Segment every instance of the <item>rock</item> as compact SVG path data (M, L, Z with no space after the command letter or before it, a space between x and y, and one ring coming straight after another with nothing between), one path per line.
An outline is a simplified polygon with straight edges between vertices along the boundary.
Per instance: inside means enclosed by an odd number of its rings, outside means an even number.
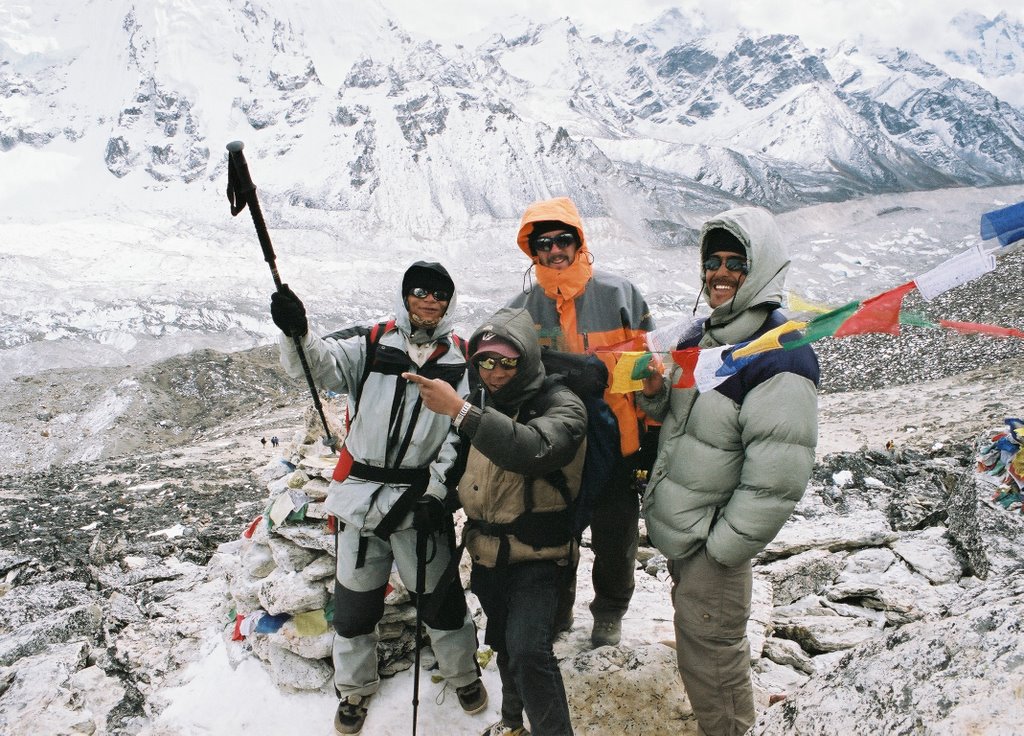
M275 565L286 572L295 572L303 570L309 563L321 556L320 552L299 546L287 540L277 537L271 537L270 548Z
M815 549L761 565L756 568L758 574L767 578L772 584L775 605L787 605L807 595L820 593L824 587L832 582L843 566L846 556L844 552L833 553L826 550Z
M313 581L320 581L326 579L331 579L331 589L333 589L333 581L336 570L336 562L334 558L328 555L319 555L302 569L301 574L306 580Z
M885 545L897 539L899 535L891 529L886 515L876 510L871 509L845 516L826 516L814 518L792 518L758 557L762 563L814 549L826 549L831 551L848 550Z
M792 640L770 637L765 640L763 651L764 657L778 664L790 666L807 674L813 674L815 670L814 663L797 642Z
M116 678L106 676L97 666L85 666L92 650L84 641L52 646L39 653L22 658L11 672L16 672L0 701L0 730L7 734L106 734L108 714L124 697L125 690Z
M322 634L303 636L297 632L293 621L288 621L276 633L267 635L271 645L284 648L306 659L313 660L318 660L332 657L334 633L332 628Z
M772 617L773 595L771 584L759 576L755 576L752 582L751 612L747 625L747 635L750 647L752 661L762 657L762 650L770 625Z
M328 600L328 594L322 587L305 579L297 573L276 570L261 583L259 589L259 599L262 608L272 615L284 613L297 613L324 608Z
M879 635L879 631L869 620L850 618L834 614L781 617L776 617L773 621L774 632L778 636L795 641L806 651L814 654L849 649Z
M782 736L797 733L812 733L826 736L864 733L868 723L872 733L1010 734L1019 732L1024 709L1019 693L1024 685L1024 664L1019 653L1024 650L1024 635L1019 624L1024 618L1024 582L1019 577L966 595L951 609L949 617L914 622L856 648L843 657L833 670L811 678L807 685L778 706L769 709L759 720L755 731L766 736Z
M252 578L264 578L271 574L277 567L277 563L274 558L272 548L269 544L262 544L254 542L243 551L241 557L244 573Z
M905 536L891 545L893 551L914 571L922 575L934 584L955 582L962 577L963 571L959 560L944 539L944 528L933 528L916 534Z
M333 666L321 659L308 659L298 655L286 648L278 646L271 642L269 646L269 660L272 679L277 686L299 690L317 690L329 681L333 676Z
M98 635L103 617L102 608L93 602L55 612L19 627L15 633L4 636L0 641L0 666L8 666L25 657L44 652L50 643L62 643L81 638L92 638Z
M323 525L297 525L276 526L274 532L299 546L312 550L334 554L335 544L334 535L327 533Z
M678 674L674 649L659 644L649 644L632 649L625 647L603 647L583 652L561 663L564 682L576 733L629 734L648 736L675 736L697 733L697 725Z

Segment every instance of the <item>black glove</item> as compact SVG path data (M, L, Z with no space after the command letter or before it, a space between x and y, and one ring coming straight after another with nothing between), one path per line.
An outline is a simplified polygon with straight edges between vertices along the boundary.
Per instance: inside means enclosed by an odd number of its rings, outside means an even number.
M274 322L288 337L301 337L306 334L308 327L306 314L303 303L285 283L279 291L274 292L271 297L271 314Z
M422 533L429 535L442 530L447 522L449 516L442 501L433 495L426 494L416 502L413 512L413 528Z

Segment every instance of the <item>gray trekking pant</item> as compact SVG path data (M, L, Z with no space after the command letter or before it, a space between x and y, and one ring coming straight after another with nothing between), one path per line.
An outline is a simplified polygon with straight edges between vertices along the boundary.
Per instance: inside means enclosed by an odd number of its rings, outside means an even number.
M333 659L335 670L335 685L341 697L374 694L379 686L377 647L379 637L376 626L383 612L384 593L394 563L403 582L410 591L416 591L416 531L411 528L395 531L386 542L375 536L367 537L365 559L361 567L356 567L360 534L357 528L347 524L338 534L336 574L337 587L341 594L336 596ZM426 626L441 674L452 687L463 687L479 677L476 658L477 642L475 624L466 610L463 591L457 581L446 594L450 596L462 596L461 606L443 605L444 611L456 610L460 620L438 623L441 628ZM428 544L425 590L433 591L450 558L450 548L445 534L434 534Z
M752 574L750 561L734 567L723 566L708 555L704 547L686 559L670 561L669 567L674 583L672 591L678 667L702 736L743 736L754 723L755 714L750 676L750 649L745 630L750 613Z

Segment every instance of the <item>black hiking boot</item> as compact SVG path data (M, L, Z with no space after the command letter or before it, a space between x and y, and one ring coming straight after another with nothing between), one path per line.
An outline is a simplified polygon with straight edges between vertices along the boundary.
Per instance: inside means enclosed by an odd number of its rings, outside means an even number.
M342 736L360 733L366 718L370 696L351 695L340 699L334 722L335 733Z
M482 711L486 708L488 701L488 695L480 678L467 685L456 688L456 693L460 704L463 710L468 714L473 715Z

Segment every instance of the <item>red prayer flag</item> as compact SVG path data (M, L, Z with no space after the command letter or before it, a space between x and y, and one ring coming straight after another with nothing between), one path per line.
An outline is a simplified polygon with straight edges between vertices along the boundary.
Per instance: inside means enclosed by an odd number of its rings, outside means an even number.
M904 296L916 286L912 281L866 300L862 302L858 310L842 324L834 334L836 338L866 333L885 333L898 335L900 329L899 315Z
M676 364L680 366L682 370L680 379L672 388L692 388L696 385L694 372L700 355L700 348L693 347L688 349L670 351L670 354Z
M1014 328L1009 328L986 324L943 320L938 321L940 326L957 331L962 334L971 334L980 333L993 335L995 336L1024 338L1024 331Z

